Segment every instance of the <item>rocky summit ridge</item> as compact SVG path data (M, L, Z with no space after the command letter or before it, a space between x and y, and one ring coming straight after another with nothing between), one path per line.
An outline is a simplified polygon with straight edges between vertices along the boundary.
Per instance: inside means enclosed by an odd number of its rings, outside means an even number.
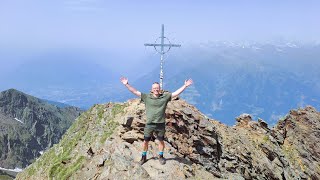
M94 105L91 109L81 114L64 135L62 139L22 172L18 174L17 179L317 179L320 175L320 113L310 106L296 110L292 110L271 129L263 120L253 121L249 114L243 114L237 118L236 126L230 127L205 116L194 107L183 100L177 99L170 102L166 112L166 134L164 155L167 160L166 165L161 165L157 159L158 150L156 140L149 143L148 160L145 164L139 166L143 137L143 129L145 125L145 105L138 99L133 99L123 103L111 103Z

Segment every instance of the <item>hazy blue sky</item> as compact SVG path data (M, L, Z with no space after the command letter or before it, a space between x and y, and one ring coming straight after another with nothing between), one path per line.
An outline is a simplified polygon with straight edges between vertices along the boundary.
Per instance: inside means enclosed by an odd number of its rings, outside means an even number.
M158 56L154 52L153 48L145 48L143 44L153 42L160 34L161 24L165 24L165 34L173 42L181 44L185 51L188 45L195 45L212 41L256 41L261 42L282 40L312 42L320 42L320 10L320 1L282 0L223 0L219 1L211 0L206 1L170 0L155 1L145 0L114 0L110 1L104 0L54 0L50 1L44 0L0 0L0 72L15 71L15 67L20 66L37 56L52 50L62 50L76 48L75 52L83 49L88 50L92 49L99 54L92 53L93 56L100 56L100 64L114 68L124 74L131 68L143 63L152 56L150 63L158 63ZM171 55L180 50L172 50Z
M243 0L239 1L224 0L218 1L210 0L206 1L202 0L195 1L181 0L176 1L168 0L157 1L127 0L108 1L104 0L56 0L52 1L36 0L0 0L0 47L25 48L36 47L77 47L104 48L127 52L131 50L144 51L143 43L152 42L160 33L161 23L166 25L166 35L174 41L183 44L204 42L220 40L235 41L266 41L280 39L309 42L314 41L320 42L320 1L282 0Z
M153 69L154 65L159 65L159 56L155 54L153 49L144 47L143 43L151 43L160 36L161 24L165 24L165 35L170 38L172 42L183 44L180 50L175 49L169 54L188 52L193 49L189 48L200 43L206 43L211 41L262 42L277 41L282 40L320 43L320 0L208 0L91 0L0 0L0 85L5 83L1 81L5 79L3 74L8 74L8 80L21 69L33 67L29 60L57 60L51 57L50 51L57 52L70 51L78 56L88 51L92 52L86 60L90 63L100 63L99 65L107 66L122 75L127 76L131 80L148 73ZM186 57L187 61L196 60L195 57ZM68 60L68 57L62 57L61 61ZM78 74L77 69L70 69ZM24 78L18 77L19 80ZM50 52L45 56L46 52Z

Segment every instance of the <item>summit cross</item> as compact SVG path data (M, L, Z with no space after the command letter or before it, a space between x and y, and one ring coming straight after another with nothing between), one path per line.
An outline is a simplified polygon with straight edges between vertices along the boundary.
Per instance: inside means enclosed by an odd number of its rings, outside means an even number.
M166 37L164 35L164 24L162 24L162 28L161 35L160 37L156 39L155 43L151 44L149 43L143 44L146 46L153 46L158 53L160 53L161 58L160 59L160 88L163 89L163 77L164 79L163 66L164 61L163 57L165 53L166 54L172 47L181 47L181 45L179 44L171 44L170 40ZM158 42L159 38L161 42L159 44ZM159 47L160 47L160 50L156 48ZM165 47L169 49L165 50ZM165 44L165 40L167 41Z

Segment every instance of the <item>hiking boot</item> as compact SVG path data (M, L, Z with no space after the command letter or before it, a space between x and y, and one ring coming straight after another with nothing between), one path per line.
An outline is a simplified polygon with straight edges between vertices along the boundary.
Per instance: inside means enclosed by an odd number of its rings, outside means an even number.
M147 160L146 156L142 156L140 161L139 162L140 165L143 165Z
M165 157L164 159L163 155L159 155L159 161L161 165L164 165L166 162Z

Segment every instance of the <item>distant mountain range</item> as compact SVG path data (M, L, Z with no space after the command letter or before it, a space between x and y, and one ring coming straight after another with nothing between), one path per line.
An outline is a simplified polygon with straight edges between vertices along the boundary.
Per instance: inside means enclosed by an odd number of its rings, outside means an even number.
M254 119L260 118L265 119L271 126L278 119L286 115L289 109L300 107L309 104L319 109L320 95L320 44L305 44L294 42L246 43L218 42L210 42L196 45L184 45L180 48L168 53L165 59L164 71L165 90L173 91L182 86L185 78L193 78L195 84L188 88L181 96L208 116L230 125L234 123L234 118L240 113L251 113ZM139 90L145 92L149 91L152 83L159 80L159 55L150 56L141 63L128 69L128 73L120 73L114 70L122 66L129 66L125 64L117 63L122 61L111 57L107 57L96 54L86 54L80 51L66 51L60 52L55 52L44 54L20 66L14 71L7 74L0 86L5 84L9 87L19 88L28 93L43 99L69 104L86 109L94 104L112 101L123 101L135 97L118 81L121 75L128 76L130 83ZM108 62L103 67L99 63L100 59L104 59ZM139 74L140 76L130 76L130 74Z
M78 116L82 113L82 110L76 107L68 106L61 108L56 105L50 104L48 102L29 95L14 89L10 89L0 93L0 167L6 169L14 169L18 168L21 169L34 162L35 158L39 157L43 151L50 147L54 144L58 143L64 133Z
M188 49L182 50L169 57L165 64L165 69L164 88L170 91L174 91L183 85L185 79L190 78L194 79L194 85L188 88L181 96L189 102L194 105L207 115L230 125L234 124L234 118L240 113L248 113L253 115L254 119L262 118L272 125L280 118L285 116L288 111L293 108L303 107L308 104L320 109L320 45L302 45L291 43L279 44L275 45L271 44L248 44L208 43L210 44L204 44L199 47L189 47ZM159 79L159 67L153 70L153 72L132 83L136 88L147 92L151 88L151 84Z

